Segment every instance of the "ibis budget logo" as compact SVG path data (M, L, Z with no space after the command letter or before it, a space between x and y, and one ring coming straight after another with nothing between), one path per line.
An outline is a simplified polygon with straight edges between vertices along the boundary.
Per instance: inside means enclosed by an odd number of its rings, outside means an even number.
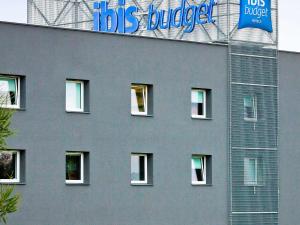
M208 0L207 3L203 2L195 5L188 4L186 0L180 0L180 6L174 9L160 10L151 3L148 7L148 17L146 21L147 23L146 29L148 30L167 29L183 27L184 33L189 33L193 31L196 25L200 25L214 23L213 14L214 6L217 4L215 0ZM128 33L134 33L139 29L139 25L143 16L144 12L139 13L139 8L136 6L130 6L125 9L125 0L118 0L118 8L108 8L108 1L94 2L94 31Z
M273 32L272 24L271 11L271 0L240 0L240 17L238 27L238 29L247 28L256 28L264 30L268 32Z

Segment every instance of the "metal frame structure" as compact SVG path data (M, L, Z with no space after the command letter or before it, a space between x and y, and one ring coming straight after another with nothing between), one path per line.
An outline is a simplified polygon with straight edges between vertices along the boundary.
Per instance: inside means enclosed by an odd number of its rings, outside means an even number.
M177 28L172 28L168 30L158 29L154 31L150 31L146 30L148 18L148 5L153 4L158 10L166 10L169 8L175 8L181 5L181 0L127 0L125 7L135 5L139 10L136 14L140 22L140 26L138 30L134 35L155 37L159 38L174 39L201 42L218 42L227 43L233 40L245 42L257 42L272 45L277 45L277 0L272 0L272 5L273 19L275 30L272 34L264 31L249 29L238 30L239 10L239 0L214 0L217 4L214 8L213 17L215 22L211 24L207 24L197 25L192 33L184 33L185 27ZM28 0L28 23L42 25L76 29L93 30L93 4L97 0ZM187 0L186 5L192 5L211 2L209 0ZM108 0L110 8L118 8L118 0Z
M228 157L229 164L228 166L229 178L228 188L229 192L229 225L261 225L266 224L278 225L279 221L278 217L279 201L279 176L278 169L279 165L278 132L278 21L278 4L277 0L271 0L272 10L272 19L274 32L270 33L257 29L237 29L239 17L239 0L228 0L228 59L229 63L228 68L228 108L229 146ZM260 159L261 163L261 177L262 183L252 186L248 186L243 183L243 174L245 169L243 163L244 157L251 157ZM258 98L258 119L256 122L246 121L243 118L243 107L242 98L249 94L255 94Z
M154 31L150 31L146 30L148 17L148 5L153 4L159 10L179 7L181 2L180 0L126 0L126 7L133 5L140 9L136 15L139 18L140 26L138 30L134 35L155 37L160 38L184 40L202 42L227 42L227 0L219 0L215 8L213 15L216 22L211 24L196 25L195 30L191 33L184 33L185 27L178 28L174 28L167 30L158 29ZM93 30L93 4L97 0L28 0L28 23L49 26L68 28L76 29ZM187 0L186 5L209 3L210 0ZM112 8L118 7L118 0L110 0L108 5Z

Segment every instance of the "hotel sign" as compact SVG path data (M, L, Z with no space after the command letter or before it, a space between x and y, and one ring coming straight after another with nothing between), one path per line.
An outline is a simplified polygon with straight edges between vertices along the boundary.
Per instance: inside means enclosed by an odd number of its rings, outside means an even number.
M256 28L264 30L269 32L273 32L271 14L271 0L241 0L240 5L240 17L239 22L238 29L247 28Z
M189 33L193 32L196 25L211 24L215 23L213 16L214 9L217 4L217 0L208 0L207 3L204 2L192 5L187 3L187 0L181 0L180 6L174 9L170 8L166 10L156 8L152 3L148 7L148 13L146 29L149 31L177 28L183 28L183 33ZM108 8L108 1L94 2L94 31L126 33L133 33L137 31L140 25L139 8L133 5L126 8L125 5L125 0L118 0L118 7ZM271 0L240 0L240 17L238 25L238 29L249 28L256 28L271 32L273 31L272 27L271 12Z
M214 6L217 4L215 0L210 0L209 3L203 3L196 5L188 5L185 0L181 0L181 5L175 9L161 10L158 9L151 3L148 8L148 13L147 30L166 29L185 27L184 32L187 33L191 33L197 24L201 24L214 23L213 14ZM125 0L119 0L119 6L117 9L113 8L108 8L108 2L104 1L94 3L94 31L96 31L126 33L133 33L138 30L140 22L136 14L138 13L139 9L135 6L130 6L125 9Z

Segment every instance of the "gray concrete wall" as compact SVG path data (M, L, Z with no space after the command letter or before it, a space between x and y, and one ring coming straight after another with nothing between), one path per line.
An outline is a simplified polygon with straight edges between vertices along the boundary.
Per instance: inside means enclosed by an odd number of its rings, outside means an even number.
M23 197L20 211L10 217L10 225L200 225L228 225L227 192L227 52L227 47L135 37L66 30L0 23L0 74L26 75L26 110L16 112L12 125L18 133L8 141L11 148L26 149L26 184L17 186ZM66 150L82 150L90 152L90 184L82 186L65 185L65 155ZM65 82L66 78L87 79L90 83L90 114L65 113ZM147 83L153 85L154 105L154 117L138 117L130 115L130 83ZM146 152L153 153L153 186L130 186L130 152ZM195 120L190 118L190 91L192 87L212 89L212 120ZM212 186L191 186L190 157L196 153L212 155Z
M279 63L280 79L280 124L279 135L280 141L279 143L280 153L280 225L295 225L300 223L299 207L300 205L300 147L300 54L284 52L280 52L279 57L280 65Z

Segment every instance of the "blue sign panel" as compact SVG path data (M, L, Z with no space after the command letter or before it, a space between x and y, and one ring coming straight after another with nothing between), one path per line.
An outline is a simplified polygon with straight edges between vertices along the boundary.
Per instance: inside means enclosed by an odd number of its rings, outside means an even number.
M273 32L271 14L271 0L241 0L240 3L240 17L238 27L238 29L247 28L256 28L264 30L269 32Z
M166 29L185 27L184 32L189 33L193 31L196 25L203 24L212 23L216 22L213 18L213 10L217 0L210 0L209 3L202 3L198 5L188 5L185 0L181 0L180 6L174 9L162 10L157 9L153 4L150 4L148 8L148 13L147 30ZM127 33L133 33L138 30L140 21L138 19L134 14L138 12L138 7L132 6L125 8L125 0L119 0L119 8L116 9L108 8L108 1L94 2L94 31Z
M139 23L138 19L132 14L138 12L138 8L135 6L131 6L126 9L124 8L125 2L125 0L119 0L119 6L120 6L117 10L108 8L108 3L107 1L97 2L94 3L94 10L101 10L99 11L95 11L94 14L94 31L112 32L127 33L132 33L138 30L139 24ZM127 20L131 25L127 27L124 25ZM110 26L109 23L109 19L110 21Z

